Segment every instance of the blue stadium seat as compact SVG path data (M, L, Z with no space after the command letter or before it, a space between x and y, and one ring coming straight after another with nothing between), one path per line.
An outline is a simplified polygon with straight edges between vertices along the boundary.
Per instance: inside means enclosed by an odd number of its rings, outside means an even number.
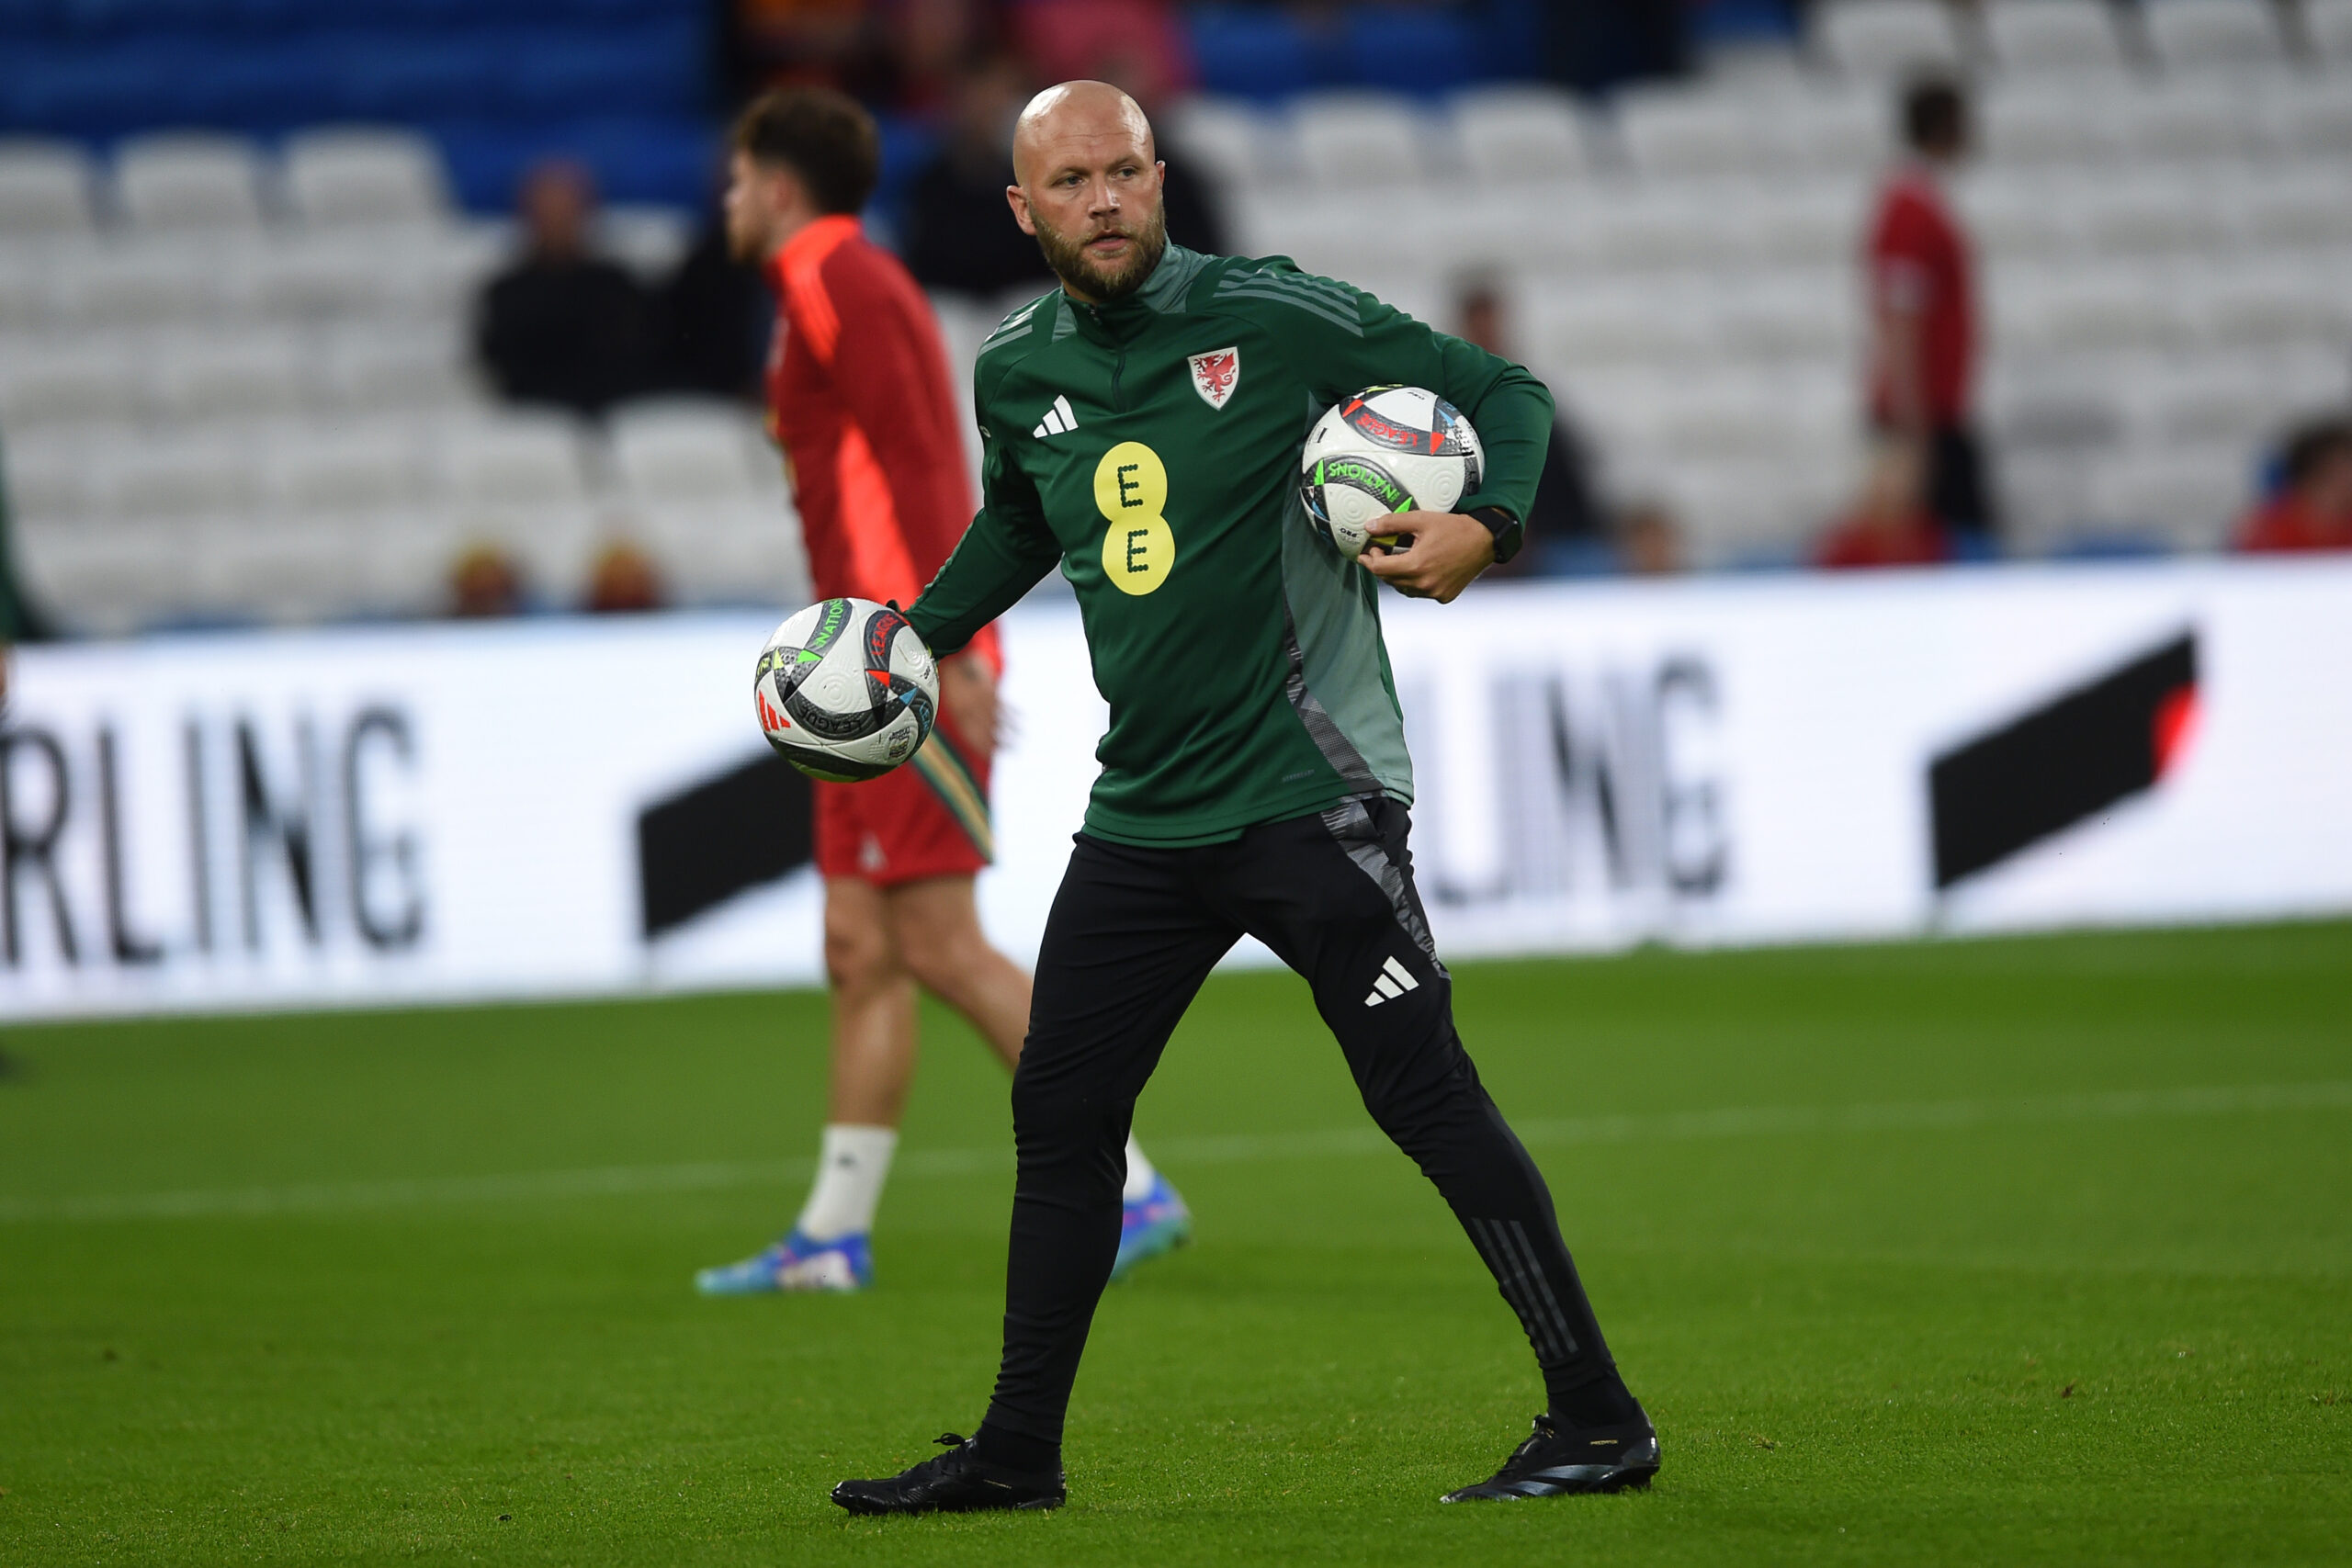
M699 32L689 23L621 28L542 29L522 37L500 76L503 100L513 112L533 117L560 118L586 112L666 114L695 109L706 94L702 83L704 51Z
M1342 55L1350 82L1421 95L1448 92L1486 75L1486 40L1469 19L1450 8L1377 6L1351 9L1348 16Z
M1201 6L1189 12L1189 28L1203 89L1216 95L1276 100L1302 89L1324 84L1331 73L1327 68L1329 51L1310 39L1287 10L1230 6Z
M312 42L298 39L252 39L245 47L213 52L199 69L190 70L187 97L193 123L254 131L277 131L296 126L345 117L349 112L336 73L334 56Z
M39 38L62 29L65 22L63 0L0 0L0 38L27 39Z
M713 129L692 118L629 118L526 126L495 122L453 123L437 131L458 200L470 211L511 213L521 178L535 164L552 158L576 159L593 170L605 201L663 204L700 209L708 204L719 175L719 139Z
M334 65L333 82L341 114L350 118L403 122L482 115L495 99L501 77L508 63L502 51L480 35L422 39L389 31L379 35L341 35L324 42Z
M186 84L165 58L141 51L95 52L59 50L37 60L30 68L13 71L0 90L7 119L20 129L103 138L185 119L177 96Z

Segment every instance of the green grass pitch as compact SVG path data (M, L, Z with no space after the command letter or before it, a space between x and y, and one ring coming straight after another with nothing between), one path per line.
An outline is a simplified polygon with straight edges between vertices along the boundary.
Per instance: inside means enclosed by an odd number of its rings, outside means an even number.
M861 1299L697 1300L691 1270L748 1252L791 1218L821 1111L824 1001L812 996L0 1029L15 1074L0 1085L0 1562L687 1563L2340 1562L2352 1556L2352 924L1463 966L1456 989L1464 1037L1544 1168L1618 1360L1662 1428L1666 1468L1648 1495L1443 1509L1434 1496L1494 1468L1541 1402L1523 1339L1441 1202L1369 1127L1299 982L1276 973L1216 978L1192 1012L1139 1113L1139 1132L1196 1208L1200 1241L1106 1296L1069 1431L1071 1505L1057 1515L853 1521L825 1501L836 1478L890 1472L978 1418L993 1371L1010 1174L1004 1080L955 1022L926 1015L926 1062L877 1233L879 1288Z

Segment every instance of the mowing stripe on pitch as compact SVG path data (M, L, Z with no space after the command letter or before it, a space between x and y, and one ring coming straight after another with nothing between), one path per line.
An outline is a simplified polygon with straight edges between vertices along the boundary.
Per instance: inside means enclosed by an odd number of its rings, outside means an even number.
M1850 1134L2079 1122L2104 1122L2352 1109L2352 1080L2019 1098L1827 1106L1728 1108L1712 1111L1524 1121L1514 1126L1523 1144L1548 1147L1798 1135ZM813 1159L602 1168L483 1176L51 1198L0 1197L0 1223L248 1217L788 1186L808 1180ZM1367 1155L1391 1149L1385 1135L1370 1125L1296 1133L1152 1138L1154 1162L1176 1168ZM894 1174L911 1179L959 1177L1011 1168L1010 1144L996 1149L909 1151L894 1160Z

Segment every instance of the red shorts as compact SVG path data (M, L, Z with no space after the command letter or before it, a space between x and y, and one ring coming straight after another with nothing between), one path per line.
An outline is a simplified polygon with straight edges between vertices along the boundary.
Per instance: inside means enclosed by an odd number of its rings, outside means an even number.
M909 762L878 778L855 784L814 783L815 861L822 876L854 878L884 887L933 877L974 874L993 860L993 840L988 797L989 764L956 739L943 718Z

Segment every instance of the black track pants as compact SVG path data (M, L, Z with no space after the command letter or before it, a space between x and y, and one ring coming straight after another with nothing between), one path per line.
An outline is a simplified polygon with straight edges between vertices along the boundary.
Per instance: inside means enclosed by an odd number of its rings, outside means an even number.
M1091 1320L1117 1253L1125 1147L1135 1103L1179 1020L1213 965L1244 932L1256 936L1308 981L1374 1121L1441 1190L1525 1327L1548 1385L1555 1390L1610 1375L1612 1366L1561 1235L1544 1179L1482 1086L1453 1025L1449 975L1437 961L1410 872L1407 810L1376 797L1249 829L1238 841L1185 850L1137 849L1080 835L1049 917L1036 973L1031 1030L1012 1089L1019 1170L1011 1232L1003 1354L988 1427L1057 1444Z

